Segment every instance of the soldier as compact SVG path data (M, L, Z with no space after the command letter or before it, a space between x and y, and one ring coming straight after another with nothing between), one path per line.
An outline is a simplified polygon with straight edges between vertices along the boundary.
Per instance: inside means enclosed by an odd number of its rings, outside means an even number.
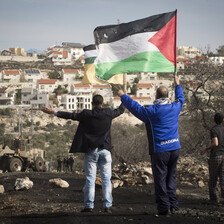
M58 156L57 163L58 163L57 168L57 172L61 172L62 164L62 160L61 156Z
M73 168L74 160L72 155L70 155L70 158L68 160L68 170L72 172L73 170Z

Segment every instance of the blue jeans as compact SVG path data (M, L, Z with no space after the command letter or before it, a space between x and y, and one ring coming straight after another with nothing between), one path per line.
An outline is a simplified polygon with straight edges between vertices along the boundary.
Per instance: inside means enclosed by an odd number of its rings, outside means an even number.
M102 183L102 190L104 202L103 203L104 208L107 208L112 206L112 195L111 174L111 166L112 160L110 151L109 151L105 149L99 149L97 148L91 151L92 152L85 153L85 172L86 180L84 192L84 204L86 208L93 208L94 206L95 190L95 183L96 177L97 165L99 165Z

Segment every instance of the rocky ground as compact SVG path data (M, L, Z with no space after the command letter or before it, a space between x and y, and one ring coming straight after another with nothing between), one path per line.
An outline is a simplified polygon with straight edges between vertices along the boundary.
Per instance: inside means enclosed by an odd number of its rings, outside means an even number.
M151 175L149 170L145 168L139 167L141 165L129 166L125 164L119 167L115 167L114 172L113 179L123 181L123 186L113 189L114 209L112 214L106 214L103 212L101 190L98 184L96 188L95 208L93 213L86 214L79 211L83 208L83 188L85 180L83 173L33 173L4 173L0 174L0 185L4 186L5 192L0 195L0 224L23 223L55 223L78 223L82 224L93 223L106 223L110 224L123 223L137 224L150 223L210 223L223 223L224 219L224 206L210 205L207 202L208 191L207 186L198 186L198 179L197 175L188 175L184 170L178 173L178 178L177 191L180 205L180 209L176 214L169 217L155 217L156 209L153 186L152 180L147 182L131 181L145 175L151 180ZM15 191L14 186L16 178L28 176L33 183L33 187L29 190ZM60 178L68 182L70 186L67 188L54 188L49 185L49 179ZM185 160L185 165L189 162ZM186 178L184 178L184 173L186 173Z

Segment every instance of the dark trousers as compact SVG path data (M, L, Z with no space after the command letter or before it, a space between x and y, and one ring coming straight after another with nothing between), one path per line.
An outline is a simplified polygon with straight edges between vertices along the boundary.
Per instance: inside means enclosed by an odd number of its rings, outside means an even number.
M219 198L219 196L217 186L218 176L221 190L221 197L224 198L224 155L219 155L209 159L209 190L210 200L218 200Z
M176 195L176 168L177 162L179 155L179 150L174 150L172 151L171 151L155 153L152 155L151 154L152 168L154 178L155 194L158 212L161 213L168 211L171 208L178 209L178 203Z

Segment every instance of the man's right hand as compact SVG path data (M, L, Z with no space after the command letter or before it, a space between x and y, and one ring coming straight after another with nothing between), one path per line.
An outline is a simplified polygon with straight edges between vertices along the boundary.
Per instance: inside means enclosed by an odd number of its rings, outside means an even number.
M54 114L54 110L51 104L50 103L50 107L42 107L41 110L42 111L45 113L50 114Z
M174 82L175 86L180 84L179 77L176 75L174 75Z

